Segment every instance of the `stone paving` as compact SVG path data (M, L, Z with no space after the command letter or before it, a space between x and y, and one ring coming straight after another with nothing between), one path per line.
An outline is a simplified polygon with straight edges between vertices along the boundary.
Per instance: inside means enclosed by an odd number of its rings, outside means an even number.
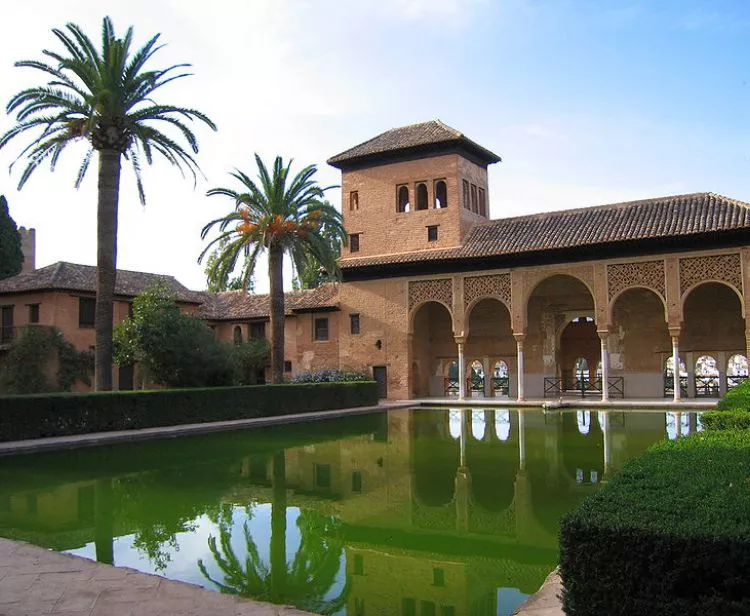
M292 607L268 604L224 594L128 569L97 563L80 557L58 553L24 543L0 538L0 616L294 616L311 616Z
M564 616L560 597L562 589L561 580L556 569L547 578L539 591L529 598L514 614L514 616Z

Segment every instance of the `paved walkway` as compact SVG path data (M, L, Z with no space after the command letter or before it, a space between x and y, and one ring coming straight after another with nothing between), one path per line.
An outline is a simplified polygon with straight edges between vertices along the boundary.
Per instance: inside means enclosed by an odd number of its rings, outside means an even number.
M514 616L564 616L560 595L562 590L561 581L556 569L547 578L539 591L527 600L514 614Z
M279 606L223 594L187 584L123 568L98 563L80 557L58 553L24 543L0 539L0 616L163 616L309 616L309 614L286 606Z

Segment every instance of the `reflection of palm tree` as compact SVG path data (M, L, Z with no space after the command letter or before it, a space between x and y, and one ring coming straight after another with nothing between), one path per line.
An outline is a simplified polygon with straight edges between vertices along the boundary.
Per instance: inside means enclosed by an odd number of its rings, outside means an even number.
M231 524L219 524L219 537L209 536L208 544L215 561L224 576L222 582L212 578L202 560L198 560L198 567L205 578L210 581L223 593L234 594L277 603L292 603L299 608L317 613L330 614L340 611L346 604L349 592L348 579L344 588L333 598L325 598L334 584L340 567L342 547L335 538L340 523L334 518L311 511L302 511L296 521L301 537L300 545L291 563L286 562L286 497L283 452L274 456L274 482L272 510L270 564L262 560L247 523L242 524L246 551L243 563L238 557L231 543Z

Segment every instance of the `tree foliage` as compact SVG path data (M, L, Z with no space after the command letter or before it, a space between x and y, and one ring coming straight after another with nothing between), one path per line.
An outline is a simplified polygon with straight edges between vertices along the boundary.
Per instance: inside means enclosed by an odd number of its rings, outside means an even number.
M119 323L115 330L115 362L119 365L128 365L138 362L142 376L154 383L174 387L197 387L239 384L247 384L243 377L250 374L252 369L264 366L268 348L259 343L247 343L238 349L233 345L217 341L213 332L204 321L196 317L181 313L180 308L163 287L155 287L136 297L133 303L133 316Z
M64 51L43 50L44 60L27 60L16 62L16 66L33 69L44 74L49 81L44 85L24 89L12 96L7 105L7 113L16 115L16 124L0 137L0 150L16 137L29 134L33 135L16 160L25 159L27 163L18 181L20 190L38 167L47 161L53 171L60 156L69 145L83 142L86 147L75 181L76 188L81 184L95 152L98 152L97 265L96 360L96 387L100 390L111 390L113 301L116 269L117 222L122 158L131 163L141 204L146 202L141 173L143 163L150 165L157 154L182 171L188 170L195 180L198 167L193 155L199 151L197 139L188 123L196 120L215 129L213 122L201 112L193 109L156 103L155 98L158 89L172 81L188 76L185 64L176 64L163 69L149 70L144 67L159 49L158 34L137 49L133 49L133 29L129 27L123 36L117 36L110 17L104 17L102 24L100 49L76 24L68 23L66 28L51 30Z
M243 290L244 284L241 276L232 276L229 272L224 278L214 277L212 273L215 269L216 263L220 257L226 246L227 241L225 240L218 244L212 252L208 256L204 270L206 277L207 291L214 293L235 290ZM252 276L248 281L246 291L250 292L254 292L255 288L255 282Z
M308 246L306 245L293 263L296 275L293 279L293 286L295 290L316 288L324 283L340 280L340 272L336 270L329 272ZM337 261L340 255L340 236L336 229L332 229L326 220L321 225L321 235L329 243L329 251ZM333 207L327 200L327 204Z
M325 188L320 187L314 179L317 168L312 164L292 177L290 173L291 161L285 165L281 156L276 157L273 168L269 171L257 153L255 159L258 171L257 183L242 171L236 170L230 174L239 184L239 190L228 188L213 188L206 194L229 197L235 206L231 212L206 224L201 233L203 240L217 227L220 234L210 241L199 257L199 263L218 246L224 245L208 274L211 279L226 281L241 260L240 276L245 288L253 273L259 256L263 251L268 253L270 289L271 355L271 383L280 383L283 379L284 349L284 315L283 258L285 254L291 256L298 269L306 253L312 254L328 273L335 276L339 272L335 254L331 249L331 238L346 244L346 236L341 215L330 203L324 200Z
M7 394L23 394L70 391L77 381L90 386L93 369L93 357L90 351L78 351L70 342L66 341L61 331L53 327L30 326L23 329L21 335L13 343L0 368L0 392Z
M22 248L21 236L18 231L16 223L10 215L7 200L3 195L0 195L0 279L11 277L21 272L24 259Z

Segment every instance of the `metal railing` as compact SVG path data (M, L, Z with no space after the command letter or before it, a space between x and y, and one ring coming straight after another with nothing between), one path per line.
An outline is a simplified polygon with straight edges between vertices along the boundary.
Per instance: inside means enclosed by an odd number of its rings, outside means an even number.
M719 397L719 390L720 378L718 375L712 376L703 376L695 375L694 379L695 389L695 397Z
M727 390L729 390L744 382L744 381L748 379L748 375L726 375L726 384Z
M493 385L493 392L495 396L509 396L510 388L509 389L510 381L509 377L493 377L492 383Z
M664 375L664 397L669 397L674 395L674 377L671 375ZM688 376L679 376L679 383L681 397L688 397Z
M544 397L557 397L565 395L579 395L584 398L587 395L602 394L603 389L603 381L601 377L592 380L588 378L577 378L571 379L569 375L561 377L544 377ZM617 397L624 398L624 377L612 376L607 379L609 397Z

